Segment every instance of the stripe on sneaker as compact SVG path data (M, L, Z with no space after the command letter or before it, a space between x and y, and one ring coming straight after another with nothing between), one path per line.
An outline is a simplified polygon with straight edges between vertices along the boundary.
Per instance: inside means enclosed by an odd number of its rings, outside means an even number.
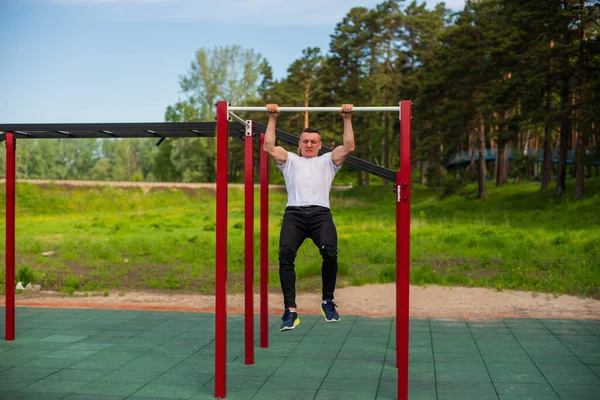
M300 324L300 319L298 318L296 318L294 322L293 326L289 326L281 327L280 330L281 331L293 330L297 326Z
M325 317L325 321L328 322L339 322L340 320L339 315L337 319L328 319L326 314L322 308L321 307L321 312L324 317Z

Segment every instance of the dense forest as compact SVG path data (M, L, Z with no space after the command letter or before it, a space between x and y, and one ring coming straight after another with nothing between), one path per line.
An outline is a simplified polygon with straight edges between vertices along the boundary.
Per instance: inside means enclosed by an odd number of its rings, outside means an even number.
M443 193L468 181L478 181L478 197L486 197L486 184L503 185L511 180L538 179L542 190L548 188L560 196L565 192L567 178L576 179L575 196L584 196L585 178L600 175L600 0L468 0L460 12L452 12L442 3L429 10L424 3L387 0L373 8L353 7L333 30L328 50L308 46L289 67L285 78L274 80L269 61L253 50L234 45L196 51L189 70L178 77L183 98L166 108L165 121L214 121L214 103L221 98L235 105L263 105L272 101L287 106L328 106L349 103L362 106L396 104L402 99L413 100L412 159L415 182L427 185ZM212 182L215 177L215 139L167 139L158 148L154 140L128 139L78 140L19 140L17 177L21 178ZM399 141L397 114L389 113L355 114L353 118L357 143L356 156L391 169L397 169ZM320 128L326 147L341 142L341 118L333 113L282 114L277 127L295 134L308 125ZM231 182L243 180L242 141L231 140ZM346 168L343 178L364 186L374 182L369 175ZM265 113L243 116L266 122ZM2 153L0 173L5 173Z

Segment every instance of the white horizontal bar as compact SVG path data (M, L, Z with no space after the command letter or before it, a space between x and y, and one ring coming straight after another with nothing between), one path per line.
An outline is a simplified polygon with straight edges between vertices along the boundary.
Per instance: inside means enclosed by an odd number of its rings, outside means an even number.
M307 111L320 112L339 112L341 109L341 107L279 107L280 112L303 112ZM389 111L400 112L400 106L374 106L372 107L353 107L352 112L366 112ZM228 111L266 112L266 107L255 107L233 106L230 106Z

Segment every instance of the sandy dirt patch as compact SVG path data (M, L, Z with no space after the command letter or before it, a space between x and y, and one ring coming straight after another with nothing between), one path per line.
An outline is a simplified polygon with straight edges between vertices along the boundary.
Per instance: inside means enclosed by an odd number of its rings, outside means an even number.
M411 286L410 293L410 315L415 317L466 318L499 318L503 317L600 319L600 300L584 299L571 296L559 296L513 291L498 291L480 288L448 287L430 285L425 287ZM194 294L143 292L111 292L109 296L95 295L86 296L82 294L70 295L47 291L18 293L16 300L17 306L64 307L193 311L214 311L214 296ZM336 301L340 314L386 316L395 315L395 283L341 288L336 290ZM84 181L17 180L21 182L29 182L39 184L56 184L78 186L108 185L124 187L165 188L214 188L215 184ZM316 293L298 293L297 302L300 313L319 313L320 294ZM244 295L229 295L227 302L229 311L235 313L243 313ZM269 293L269 312L276 314L282 313L282 297L280 293ZM254 302L256 313L259 308L259 295L254 295ZM284 188L271 184L270 188ZM4 295L0 299L0 304L4 304Z
M429 286L410 286L410 316L417 317L461 318L467 319L482 318L555 318L600 319L600 300L578 298L573 296L558 296L515 291L498 291L480 288ZM16 300L17 306L59 307L188 311L214 311L215 300L213 295L170 293L130 292L123 293L111 292L109 296L76 294L66 295L55 292L43 291L18 294ZM383 316L395 315L395 285L392 283L340 288L336 290L336 301L340 314ZM298 313L319 314L320 295L316 293L297 293ZM244 295L228 295L227 304L230 313L242 313L244 306ZM282 312L282 296L278 293L269 293L269 313L278 314ZM255 293L254 300L254 308L258 313L260 296Z

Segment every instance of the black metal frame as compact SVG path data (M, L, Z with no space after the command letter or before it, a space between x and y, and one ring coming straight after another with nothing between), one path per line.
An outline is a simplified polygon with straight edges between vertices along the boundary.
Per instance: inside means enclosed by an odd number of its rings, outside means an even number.
M0 132L14 132L17 139L52 139L75 138L152 138L183 137L215 137L216 124L211 122L184 122L180 123L97 123L49 124L0 124ZM244 132L244 125L237 122L229 122L230 136L242 136ZM0 135L0 141L5 141L5 134Z
M180 123L83 123L61 124L0 124L0 132L12 132L16 135L16 139L57 139L74 138L79 139L102 138L152 138L159 139L158 145L164 138L205 137L215 137L216 123L212 122L182 122ZM364 171L395 183L396 179L396 172L350 155L345 164ZM292 145L297 145L299 140L297 136L277 129L276 135L279 140ZM245 126L238 122L229 122L230 137L243 137L245 133ZM254 135L266 131L266 125L254 121ZM333 150L323 146L318 154L323 154ZM6 134L2 133L0 137L0 142L6 141Z

